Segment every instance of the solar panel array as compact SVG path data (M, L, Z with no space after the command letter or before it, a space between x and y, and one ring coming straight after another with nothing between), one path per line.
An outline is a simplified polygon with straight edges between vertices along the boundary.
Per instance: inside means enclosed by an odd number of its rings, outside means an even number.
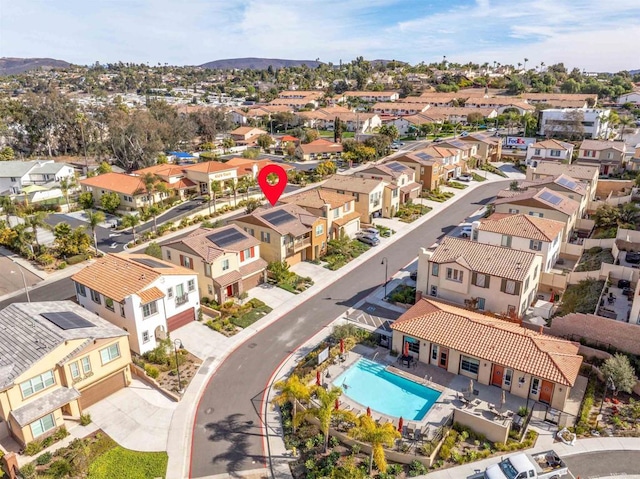
M562 176L557 179L557 183L570 189L575 189L577 185L577 183L568 179L569 178L563 177Z
M544 191L540 196L541 199L550 203L554 205L556 205L560 204L563 200L563 198L552 193L548 191Z
M212 234L207 236L207 239L218 246L222 248L240 241L246 237L239 231L234 228L230 228L230 229Z
M170 268L171 266L165 264L157 260L149 258L134 258L133 261L152 268Z
M423 152L419 153L416 153L415 156L424 160L428 160L433 158L433 156Z
M401 164L396 162L391 162L393 163L388 163L386 166L393 171L398 172L403 171L405 168L405 166Z
M289 222L295 219L295 216L284 210L279 210L277 211L271 212L264 215L263 214L263 218L267 221L276 226Z
M42 316L63 330L85 328L90 327L94 327L94 324L85 319L73 312L65 311L67 312L49 312L41 313Z

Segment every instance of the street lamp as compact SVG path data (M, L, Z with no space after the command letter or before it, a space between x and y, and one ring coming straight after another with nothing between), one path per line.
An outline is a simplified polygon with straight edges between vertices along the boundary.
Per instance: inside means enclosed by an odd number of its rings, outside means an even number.
M385 265L385 269L384 288L384 299L388 298L387 297L387 293L388 275L388 262L387 257L383 257L382 262L381 260L381 265L383 264Z
M15 261L13 259L9 258L17 267L22 277L25 292L28 303L30 303L30 297L26 280L22 267ZM11 274L15 274L15 270L14 272L12 269Z
M176 339L173 341L174 347L174 351L175 355L176 365L178 380L178 394L182 394L183 392L181 381L179 368L178 353L178 349L182 349L184 348L182 343L180 339Z

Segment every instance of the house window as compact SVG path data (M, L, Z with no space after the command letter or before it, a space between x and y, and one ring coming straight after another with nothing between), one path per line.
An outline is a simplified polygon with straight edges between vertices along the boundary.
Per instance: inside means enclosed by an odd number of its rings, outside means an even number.
M167 295L168 299L174 298L173 297L173 289L174 288L171 287L167 288Z
M211 264L207 263L204 263L204 273L206 277L211 277L212 275L212 271Z
M550 156L553 157L560 157L561 155L561 151L559 150L550 150Z
M90 372L91 372L91 364L89 356L84 356L86 357L81 358L80 362L82 366L83 373L86 374Z
M270 232L267 232L261 231L261 241L265 243L270 243Z
M208 294L213 295L213 289L211 284L208 284L207 286Z
M112 311L115 311L114 303L113 299L106 297L105 298L105 304L106 308Z
M519 213L519 209L517 209L509 208L508 213L511 214L517 214Z
M192 292L195 291L195 280L193 279L190 280L189 279L187 284L188 292Z
M529 214L531 216L542 218L543 218L544 214L543 213L533 212L535 211L530 211Z
M503 279L502 282L501 287L501 291L507 294L516 295L520 294L520 283L512 280Z
M512 376L513 372L511 369L507 369L505 370L504 379L504 385L506 386L510 386L512 381Z
M170 250L166 250L166 256L168 260L171 260L171 252Z
M119 344L115 343L104 349L100 350L101 360L102 358L102 364L104 365L120 357Z
M477 375L479 370L479 364L480 364L479 360L469 357L465 356L461 356L461 370L468 372L472 374Z
M324 232L324 225L320 224L321 225L317 225L315 229L315 235L317 236L321 236Z
M486 306L486 302L485 298L478 297L477 300L477 306L478 310L484 311Z
M100 294L96 291L90 288L91 298L96 304L101 304L101 299Z
M75 283L76 287L76 291L78 295L85 297L86 297L86 290L85 286L79 283Z
M537 265L534 271L534 278L535 280L538 276L538 267Z
M71 375L71 377L74 379L78 379L76 378L80 377L80 370L78 364L78 362L73 362L69 364Z
M125 308L123 303L119 303L120 311L120 315L123 317L125 317Z
M542 249L542 241L530 240L530 249L536 251L541 251Z
M447 279L456 282L460 282L460 284L463 280L463 273L465 273L461 270L454 269L450 268L447 268Z
M339 208L334 208L332 212L333 212L333 217L334 219L339 218L340 214Z
M142 334L142 339L143 343L146 343L150 341L150 338L149 331L143 331Z
M506 247L511 247L512 241L512 236L508 235L502 235L501 242L501 246Z
M531 388L531 395L538 395L540 382L538 378L534 378L532 379Z
M43 373L20 384L22 394L25 399L38 392L51 386L55 384L55 380L54 376L53 371L47 371Z
M438 346L434 344L433 346L432 344L432 353L431 358L432 356L432 361L437 361L438 357Z
M224 259L222 262L222 271L226 271L230 269L230 264L229 259Z
M534 155L535 154L537 156L539 156L541 153L541 149L535 149Z
M346 213L350 211L350 203L345 203L347 204L344 204L343 208L343 212Z
M191 269L193 269L193 263L191 258L186 256L181 255L180 257L181 259L181 266Z
M475 277L473 284L479 287L484 288L489 288L490 278L490 276L488 275L478 273L474 273Z
M54 414L51 413L30 424L30 428L33 436L35 438L42 435L56 426Z
M154 301L147 304L143 305L142 310L143 308L143 316L146 318L151 316L157 313L157 306L156 301Z
M439 264L437 263L433 263L432 266L432 276L436 276L437 277L439 273Z
M255 256L255 252L254 247L250 247L240 252L240 261L242 262L249 258L254 258Z
M529 284L529 277L527 277L525 281L525 283L524 287L525 291L528 290Z

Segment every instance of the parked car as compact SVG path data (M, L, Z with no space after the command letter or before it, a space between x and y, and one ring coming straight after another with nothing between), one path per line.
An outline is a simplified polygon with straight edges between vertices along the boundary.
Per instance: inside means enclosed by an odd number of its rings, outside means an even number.
M357 239L362 242L371 246L376 246L380 244L380 240L377 236L369 235L362 235L357 238Z
M461 229L461 231L459 235L464 238L467 238L471 236L472 230L472 226L470 225L463 225Z
M376 228L365 228L360 230L357 234L358 235L368 235L378 237L379 235L379 230Z
M460 174L456 179L460 181L470 182L472 180L472 176L468 174Z
M626 252L625 258L626 262L633 264L639 264L640 262L640 253L636 252Z
M535 454L528 454L522 453L514 455L503 460L497 464L489 466L484 473L480 473L471 477L474 479L516 479L524 478L533 479L557 479L569 474L568 468L555 451L551 450Z

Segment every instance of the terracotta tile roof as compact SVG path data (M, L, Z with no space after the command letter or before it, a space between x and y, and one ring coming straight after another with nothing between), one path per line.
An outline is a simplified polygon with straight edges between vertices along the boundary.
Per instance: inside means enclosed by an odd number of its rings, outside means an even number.
M517 196L497 199L494 202L495 205L512 203L517 205L519 201L533 200L541 204L540 208L553 209L569 216L575 213L579 208L580 204L577 202L559 193L545 187L540 189L531 188ZM559 199L555 204L553 203L546 198L550 195Z
M173 183L167 184L167 187L171 189L175 189L179 190L183 189L192 188L196 186L196 183L186 178L182 178L178 181Z
M322 139L318 139L310 143L298 145L304 154L315 153L333 153L342 152L343 148L342 144L336 143Z
M564 173L575 179L582 180L586 180L590 181L598 177L599 168L596 166L591 166L572 164L564 164L552 162L543 162L534 169L534 173L537 174L555 177Z
M367 168L356 173L357 174L375 174L378 172L385 175L392 177L394 179L399 178L401 175L406 174L413 176L414 171L412 168L408 167L397 161L393 160L382 164L375 165L371 167ZM394 167L391 165L399 165Z
M283 203L293 203L304 208L322 208L326 205L333 209L343 206L355 200L353 196L339 193L334 191L319 187L308 190L288 196L279 200Z
M487 218L480 220L479 231L486 231L530 239L540 241L551 242L560 235L565 226L563 222L521 214L493 217L497 214L493 214Z
M372 110L417 110L419 111L427 109L429 104L428 100L423 102L413 102L409 103L403 102L379 102L373 105Z
M256 167L256 174L262 169L268 165L275 164L281 167L286 171L296 168L294 166L286 164L274 162L267 158L265 158L254 160L238 157L234 157L224 163L230 167L237 167L237 172L239 177L244 176L249 174L253 175L253 168Z
M268 264L263 258L259 258L251 262L240 266L239 271L242 278L246 278L254 275L259 272L263 271L267 268Z
M179 165L169 164L160 164L137 170L136 169L133 173L139 176L142 176L148 173L161 176L184 176L184 167Z
M566 386L574 386L583 358L578 355L578 345L563 339L545 335L526 329L516 324L497 319L432 300L423 298L391 325L392 329L460 352L476 358L488 361Z
M356 97L379 96L389 96L398 94L394 91L346 91L342 94L347 97L351 96Z
M96 291L118 302L133 294L139 294L163 275L184 274L190 274L195 275L194 271L173 264L144 254L108 254L92 264L84 268L72 276L72 280ZM156 268L143 264L135 260L151 260L164 266Z
M361 214L355 211L345 215L340 218L333 220L333 224L337 224L339 226L343 226L361 217Z
M199 228L187 236L166 244L169 248L183 249L177 246L181 245L185 246L195 254L199 256L208 263L212 263L217 258L223 256L225 252L237 252L242 251L251 247L260 245L260 241L249 234L235 224L231 224L220 228ZM238 241L220 247L209 238L210 235L224 232L232 230L238 233L239 237Z
M252 223L252 221L243 221L250 219L256 221L281 235L289 234L295 237L302 235L310 231L313 224L318 218L303 208L295 204L284 204L271 207L261 207L253 211L251 214L240 217L234 220L241 223ZM289 213L293 217L291 220L275 225L264 217L278 210L283 210Z
M189 166L185 166L184 170L208 173L232 170L237 169L233 166L230 166L225 163L214 161L208 161Z
M156 287L152 287L142 291L138 293L139 298L140 297L142 306L143 305L159 299L163 298L165 295L161 290Z
M480 113L483 117L487 117L496 111L495 108L485 107L472 108L464 107L431 107L422 113L428 115L441 115L446 117L457 116L461 116L465 117L471 113Z
M524 93L521 95L523 99L527 99L540 101L551 100L581 100L585 101L590 98L597 99L597 94L573 94L551 93Z
M242 280L242 276L238 270L233 270L217 277L213 278L213 281L217 283L220 287L224 287L238 282Z
M328 180L323 183L322 188L344 191L345 192L353 192L366 194L370 193L378 187L384 181L367 178L360 178L349 175L333 175Z
M622 152L626 152L626 143L622 141L594 140L588 139L582 141L579 147L580 150L594 150L598 151L602 150L613 149Z
M256 132L253 134L259 134L266 133L266 131L259 129L259 128L247 126L248 127L239 127L229 133L232 135L244 135L248 134L252 132Z
M403 193L409 193L416 190L420 190L422 189L422 185L416 182L412 182L405 185L400 188Z
M84 186L88 186L129 195L140 194L146 194L146 188L140 177L129 175L122 173L116 173L112 172L85 179L80 181L80 184Z
M528 148L539 149L550 149L565 150L567 151L572 149L573 145L570 143L560 141L553 139L547 139L549 140L540 141L529 145Z
M517 281L524 281L536 259L536 253L522 251L500 246L490 245L475 242L452 237L446 237L435 250L432 255L430 261L440 264L451 263L455 262L472 271Z

